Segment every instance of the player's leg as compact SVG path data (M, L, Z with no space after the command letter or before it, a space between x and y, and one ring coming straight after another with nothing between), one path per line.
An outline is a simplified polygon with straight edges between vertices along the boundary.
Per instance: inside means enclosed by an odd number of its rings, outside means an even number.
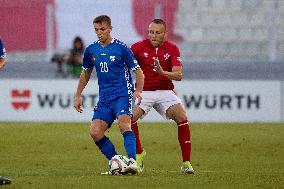
M131 119L132 111L131 113L132 107L132 99L122 97L120 98L119 98L114 106L115 108L115 113L118 118L118 125L120 129L121 134L123 135L124 141L124 146L127 154L130 160L129 163L128 167L125 171L134 174L138 173L138 169L136 161L136 139L134 134L132 130L131 129Z
M134 112L131 123L131 129L135 135L136 139L136 158L137 164L140 169L140 172L142 172L144 168L144 164L143 160L146 154L146 152L143 148L141 143L139 130L137 121L138 121L139 118L143 116L144 112L140 107L136 106L135 105Z
M108 160L109 160L114 156L117 154L117 153L113 144L108 137L105 136L105 132L111 125L113 123L114 117L111 111L112 110L107 107L103 107L105 106L101 103L98 103L97 107L95 108L93 117L90 129L90 134L95 143Z
M178 138L180 145L182 153L182 157L183 161L182 172L191 173L193 173L193 170L190 164L191 146L190 135L190 131L188 122L185 110L182 105L180 100L173 91L169 90L165 91L160 91L156 92L156 96L159 96L159 103L155 104L154 109L161 115L167 119L171 119L175 121L177 123L178 129ZM183 170L184 164L186 164L188 168L184 168Z
M138 121L139 118L143 116L144 112L140 107L136 106L135 105L133 116L131 123L131 129L134 133L136 138L136 154L141 154L143 152L143 148L140 140L140 135L137 121Z
M194 171L190 163L191 149L191 137L188 119L187 118L186 113L181 103L172 106L167 109L167 117L168 117L176 122L178 127L178 138L182 153L183 163L181 170L184 173L190 174L194 173Z
M153 106L156 101L156 94L151 91L144 91L141 93L142 99L140 104L135 106L133 115L132 119L131 128L135 135L136 139L136 160L141 172L142 172L144 168L144 164L143 160L146 155L146 152L142 145L140 138L140 133L138 128L138 124L137 122L139 118L142 118L146 116Z
M133 174L137 174L138 172L138 166L136 160L136 141L135 136L132 130L131 129L131 118L129 115L123 114L124 115L119 115L118 119L118 123L119 127L124 139L124 145L125 149L130 161L129 162L128 166L125 171L125 172Z
M124 138L124 143L125 149L129 158L137 159L136 158L136 141L135 136L132 130L131 129L131 118L129 115L123 114L118 117L118 123L120 130L120 131Z
M92 122L90 130L90 134L95 143L108 160L109 160L114 156L117 154L117 153L113 144L108 137L104 135L104 132L108 129L108 125L106 122L97 119L93 121Z

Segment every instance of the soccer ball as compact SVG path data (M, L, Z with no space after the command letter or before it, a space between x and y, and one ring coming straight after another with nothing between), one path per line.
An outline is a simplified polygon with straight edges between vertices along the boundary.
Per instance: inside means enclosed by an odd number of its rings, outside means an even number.
M112 175L122 175L127 173L125 171L128 166L129 159L125 156L121 155L115 155L109 162L109 170Z

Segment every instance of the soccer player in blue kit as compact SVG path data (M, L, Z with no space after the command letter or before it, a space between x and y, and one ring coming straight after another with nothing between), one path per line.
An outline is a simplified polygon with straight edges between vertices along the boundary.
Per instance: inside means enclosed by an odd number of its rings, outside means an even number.
M95 143L108 160L117 154L117 153L113 144L108 137L105 136L105 131L110 128L115 119L117 118L120 131L124 139L124 146L127 154L130 160L127 167L126 172L134 174L139 172L136 161L136 139L131 127L131 119L133 111L134 101L141 102L141 95L144 83L144 75L135 58L132 52L125 44L118 40L111 37L112 26L110 17L106 15L97 16L93 21L94 29L99 40L88 46L84 52L83 65L83 71L81 73L74 100L74 107L78 112L82 112L81 103L81 93L89 81L93 68L95 67L97 75L99 88L99 99L94 111L90 129L90 134ZM136 89L134 92L134 83L133 83L130 71L134 72L136 76Z
M6 56L6 52L3 44L1 38L0 39L0 70L4 68L6 64L7 61Z
M3 44L1 38L0 39L0 70L4 68L6 64L7 61L6 52ZM11 182L11 180L5 177L1 176L0 177L0 185L4 185L12 183Z

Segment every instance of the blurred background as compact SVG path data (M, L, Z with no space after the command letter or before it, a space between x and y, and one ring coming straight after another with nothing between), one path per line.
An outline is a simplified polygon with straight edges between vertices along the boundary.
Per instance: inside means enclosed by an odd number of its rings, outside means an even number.
M268 121L283 120L283 112L284 48L284 0L120 0L98 0L94 1L86 0L77 1L73 0L0 0L0 16L1 20L0 35L8 53L8 65L0 74L0 80L23 79L40 79L47 80L51 79L78 80L78 70L74 67L75 63L70 60L70 55L79 56L81 51L75 49L75 38L79 37L82 41L84 47L97 40L92 24L93 18L101 14L107 14L112 18L113 26L113 36L130 45L147 36L148 23L154 18L163 18L168 24L168 39L175 42L180 48L184 67L184 78L193 82L204 81L244 81L272 82L257 89L261 91L270 90L269 96L259 99L267 102L272 99L278 99L272 107L266 107L271 110L276 107L278 113L276 119L267 119ZM278 86L277 89L268 89L266 86ZM229 86L242 85L238 83L229 84ZM191 88L190 84L182 88ZM228 87L222 86L221 91ZM248 95L244 89L243 95ZM253 114L257 117L263 114ZM214 88L214 84L208 85ZM183 94L181 98L186 99ZM251 120L259 120L255 118Z
M168 25L168 38L176 42L180 47L186 71L192 66L191 78L224 78L237 77L235 72L240 74L239 78L250 77L278 78L283 75L283 71L284 49L284 0L278 0L158 0L124 0L120 1L112 0L106 1L98 0L94 1L84 0L80 1L70 0L0 0L1 12L0 11L1 22L0 33L8 52L10 64L8 68L12 67L16 69L13 64L20 62L25 65L22 69L30 70L30 65L36 66L39 72L44 65L50 67L48 72L30 74L19 68L17 70L17 74L10 74L9 69L1 73L1 77L54 77L55 66L48 63L55 52L67 52L72 46L72 40L79 35L87 45L97 40L92 25L92 21L95 16L102 14L107 14L111 16L114 28L113 35L129 45L146 36L149 22L154 18L160 17L166 20ZM239 70L229 68L238 68L242 66L250 68L258 73L238 73ZM208 71L208 68L220 70L218 73ZM219 74L224 69L228 72L233 72L228 74ZM198 70L205 69L206 73ZM269 72L259 73L263 70ZM242 69L243 72L249 69ZM275 68L275 73L271 73Z
M284 145L283 141L284 131L284 0L0 0L0 36L7 50L8 64L0 73L0 175L9 177L13 182L8 188L93 188L161 188L265 188L283 188L284 184ZM145 160L146 169L141 177L128 178L100 176L108 164L87 135L94 107L98 99L98 89L95 73L82 95L84 111L80 115L73 107L73 100L81 68L82 54L85 47L97 40L92 23L94 18L102 13L111 16L113 28L112 36L124 42L129 46L147 36L148 24L155 18L163 18L168 24L168 39L176 43L180 49L183 66L183 80L175 83L176 94L182 101L190 123L193 145L192 162L197 175L192 178L179 174L179 149L175 124L164 119L153 110L144 119L139 121L140 136L147 153ZM119 153L124 154L118 127L113 127L106 134L114 143Z

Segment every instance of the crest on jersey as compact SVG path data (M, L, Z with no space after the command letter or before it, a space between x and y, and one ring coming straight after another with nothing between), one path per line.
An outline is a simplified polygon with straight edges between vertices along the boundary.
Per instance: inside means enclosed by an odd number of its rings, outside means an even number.
M165 60L167 60L170 56L167 52L164 56Z
M148 53L145 52L144 55L147 59L148 56Z
M110 60L113 61L115 61L115 56L110 56Z
M177 57L177 61L181 62L181 57Z

